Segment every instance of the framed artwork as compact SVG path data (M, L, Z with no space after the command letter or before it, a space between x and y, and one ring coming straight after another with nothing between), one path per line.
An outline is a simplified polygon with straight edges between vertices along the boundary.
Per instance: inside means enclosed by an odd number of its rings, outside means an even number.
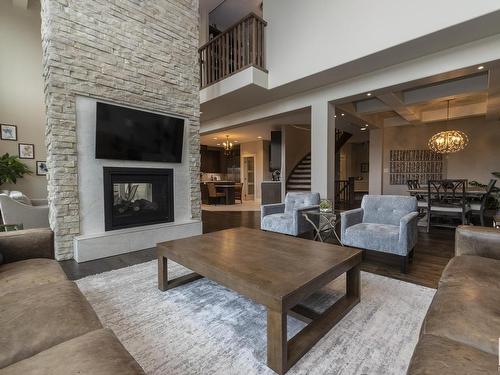
M19 158L22 159L34 159L35 157L34 144L28 144L20 143L18 144L19 152Z
M48 167L47 166L46 161L36 161L36 174L39 176L43 176L47 175L48 171Z
M361 173L368 173L369 171L369 163L361 163Z
M17 141L17 126L15 125L4 124L0 124L0 139L3 140Z

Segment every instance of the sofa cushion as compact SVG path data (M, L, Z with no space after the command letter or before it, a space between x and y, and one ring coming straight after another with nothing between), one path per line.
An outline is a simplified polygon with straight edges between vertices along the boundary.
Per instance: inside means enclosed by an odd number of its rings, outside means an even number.
M69 281L41 285L20 291L10 293L0 297L0 357L0 368L29 357L60 343L102 327L94 311L74 283Z
M291 234L294 232L293 227L293 217L291 214L283 213L274 214L268 215L262 218L261 225L261 229L275 232L287 234Z
M440 281L440 285L449 285L453 284L458 285L472 285L489 288L496 288L500 292L500 260L476 256L466 255L453 257L444 270Z
M411 360L407 375L453 375L460 374L477 375L498 374L497 370L498 362L496 356L457 342L445 338L432 335L425 335L421 337Z
M71 374L89 374L98 375L119 374L123 375L144 374L143 370L126 350L111 331L107 329L99 329L65 342L39 353L32 357L8 366L0 371L0 375L21 374L29 375L42 374L62 375Z
M444 337L492 354L498 355L498 340L500 336L500 289L493 287L481 287L473 284L455 285L443 284L438 288L422 328L422 333Z
M65 274L57 261L48 259L32 259L0 265L0 296L13 292L20 291L34 286L63 281L67 279Z
M398 253L399 235L399 226L385 224L365 223L360 223L349 227L345 230L345 234L342 240L344 245L356 247L365 249L374 250L391 253Z

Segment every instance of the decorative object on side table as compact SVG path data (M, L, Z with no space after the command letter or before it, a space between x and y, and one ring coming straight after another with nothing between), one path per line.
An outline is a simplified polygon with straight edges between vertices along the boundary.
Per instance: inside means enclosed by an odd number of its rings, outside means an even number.
M19 152L19 158L22 159L34 159L35 157L34 144L30 144L20 143L18 144Z
M4 124L0 124L0 139L3 140L17 141L17 127L16 125Z
M36 161L36 174L39 176L43 176L47 175L48 171L48 167L47 166L46 161Z
M0 157L0 185L7 183L11 183L15 184L17 182L17 178L22 178L26 174L32 174L28 166L21 162L17 156L12 156L7 153Z
M331 201L327 199L322 199L320 202L320 211L323 212L332 212L332 209L333 205Z

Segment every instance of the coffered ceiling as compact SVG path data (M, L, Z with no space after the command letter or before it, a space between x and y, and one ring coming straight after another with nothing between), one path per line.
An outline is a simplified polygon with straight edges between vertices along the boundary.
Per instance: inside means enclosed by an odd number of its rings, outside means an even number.
M369 125L375 128L410 125L419 125L446 120L448 115L448 101L449 103L449 116L450 120L480 116L488 120L500 120L500 69L499 65L485 66L480 65L461 72L441 77L432 77L422 80L362 94L335 104L337 109L337 115L346 116L353 122L359 126Z

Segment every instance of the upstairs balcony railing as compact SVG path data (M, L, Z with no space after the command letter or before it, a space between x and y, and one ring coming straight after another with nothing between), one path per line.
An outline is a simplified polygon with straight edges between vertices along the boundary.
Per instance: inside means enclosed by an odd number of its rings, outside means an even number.
M254 13L250 13L241 20L199 48L200 78L200 87L204 88L248 67L252 66L265 71L264 40L264 29L267 23L261 18Z

